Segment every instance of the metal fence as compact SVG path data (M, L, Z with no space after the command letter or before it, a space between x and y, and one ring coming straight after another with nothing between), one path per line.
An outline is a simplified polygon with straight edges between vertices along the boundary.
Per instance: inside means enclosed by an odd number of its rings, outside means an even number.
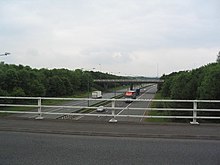
M198 104L202 103L207 104L216 104L220 105L220 100L169 100L147 99L134 99L130 100L126 99L101 99L79 98L60 98L38 97L0 97L0 113L4 113L27 114L33 114L37 115L36 119L43 119L45 115L55 115L66 116L64 115L73 116L88 116L107 117L111 117L111 121L110 119L109 122L117 122L117 118L121 117L126 118L150 118L173 119L190 119L192 124L199 124L197 119L212 119L219 120L220 116L216 115L215 116L215 112L220 112L220 108L208 108L204 109L198 107ZM144 108L132 107L122 107L116 106L116 102L128 102L126 101L137 102L147 102L174 103L178 103L177 105L181 103L187 103L191 105L191 107L185 108L152 108L148 107ZM177 111L186 112L184 111L192 112L192 115L180 115L176 116L172 115L167 116L159 115L155 116L151 115L139 115L129 114L123 115L115 112L118 110L123 110L131 110L136 111L134 110L151 111ZM42 104L42 101L46 101L44 100L75 101L81 101L82 103L86 101L95 101L95 104L90 106L86 105L80 105L80 103L77 105L48 105ZM48 110L43 110L43 108L59 108L78 109L77 111L69 112L55 112ZM10 110L4 107L28 107L32 110L26 111ZM106 104L102 107L106 110L108 110L112 113L91 113L101 106L102 104ZM208 116L201 115L197 114L200 112L212 112L213 116L208 115ZM83 110L87 109L92 110L88 113L84 113L80 110L84 109ZM32 103L30 105L30 99ZM29 103L23 103L26 101Z

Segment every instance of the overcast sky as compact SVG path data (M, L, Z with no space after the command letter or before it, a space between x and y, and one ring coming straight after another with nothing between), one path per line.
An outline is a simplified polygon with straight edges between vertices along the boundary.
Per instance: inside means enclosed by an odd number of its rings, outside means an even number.
M182 70L190 70L216 61L217 55L220 50L220 0L0 0L0 53L11 52L10 56L0 57L0 60L10 64L19 64L26 65L36 68L63 68L72 69L83 68L86 70L100 71L123 75L131 75L154 76L160 75Z

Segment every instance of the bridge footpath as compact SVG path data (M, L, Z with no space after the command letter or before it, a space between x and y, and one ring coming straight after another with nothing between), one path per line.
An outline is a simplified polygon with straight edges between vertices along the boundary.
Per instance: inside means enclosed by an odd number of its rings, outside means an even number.
M0 117L0 131L22 132L35 133L61 134L74 135L97 136L122 137L129 137L152 138L161 138L184 139L199 139L220 140L220 124L208 124L192 125L184 123L132 123L126 122L110 123L94 121L83 121L61 120L41 120L14 118L10 118Z

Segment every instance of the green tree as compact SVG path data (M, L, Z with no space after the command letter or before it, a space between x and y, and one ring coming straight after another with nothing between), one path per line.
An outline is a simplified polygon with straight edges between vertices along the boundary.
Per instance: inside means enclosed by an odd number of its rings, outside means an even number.
M208 71L202 82L200 87L199 88L199 98L202 99L215 99L220 100L220 69L220 65L215 66L217 67L212 68L209 70Z
M174 77L173 82L171 89L171 98L174 99L188 99L189 97L189 89L188 85L187 85L190 80L191 76L190 78L190 73L186 72L182 72L180 73Z
M12 96L18 97L22 97L26 96L26 95L23 90L23 89L19 87L17 87L13 88L13 91L11 93Z
M64 94L69 96L73 94L73 90L72 85L70 81L67 77L63 77L62 80L65 88L65 92L67 92Z
M47 95L50 96L54 96L54 97L58 96L62 96L66 93L66 89L62 80L57 76L54 76L48 79Z
M171 88L173 80L173 77L169 77L171 78L167 78L165 82L163 84L161 89L161 93L163 97L170 97L171 95Z
M46 90L43 84L42 84L37 80L32 80L28 85L29 90L28 95L29 96L45 96L46 94Z
M7 91L6 90L2 90L0 87L0 96L8 96L9 95Z
M6 71L5 76L3 87L4 89L11 92L15 86L16 87L18 84L18 76L16 70L12 69L10 69Z

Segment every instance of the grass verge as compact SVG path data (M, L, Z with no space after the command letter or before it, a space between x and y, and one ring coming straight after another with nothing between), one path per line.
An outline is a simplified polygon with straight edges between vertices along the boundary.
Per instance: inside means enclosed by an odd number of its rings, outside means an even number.
M146 114L146 115L151 116L168 116L170 115L168 111L161 111L151 110L153 111L148 111ZM171 120L171 119L155 118L146 118L145 121L148 122L170 122ZM165 103L157 102L151 102L150 107L151 108L162 108L167 106L163 104ZM163 99L160 93L156 93L154 99Z
M34 108L28 107L2 107L1 110L6 111L27 111L32 109ZM0 113L0 117L2 117L10 115L12 113Z

